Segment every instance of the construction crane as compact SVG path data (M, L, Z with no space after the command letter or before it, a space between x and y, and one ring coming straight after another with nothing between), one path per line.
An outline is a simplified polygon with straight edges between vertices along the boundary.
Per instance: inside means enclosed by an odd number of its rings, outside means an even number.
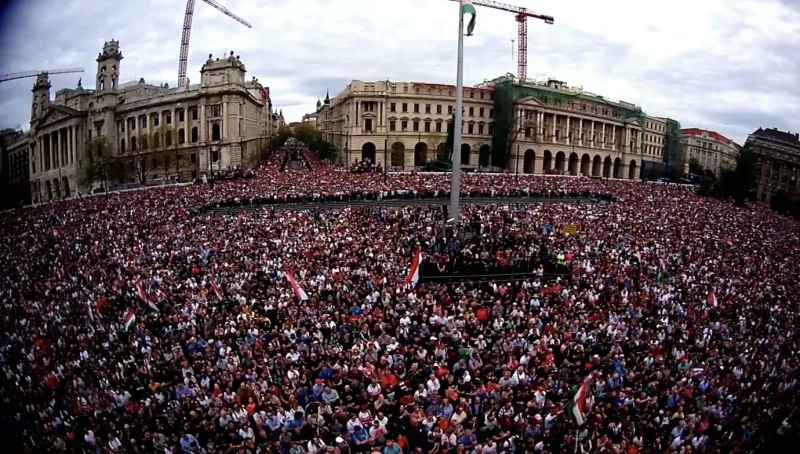
M547 24L554 24L554 17L540 14L529 11L525 8L515 6L491 0L472 0L473 5L477 5L510 12L515 14L515 18L518 24L518 42L517 46L518 56L518 76L519 80L525 80L527 76L527 21L528 17L542 20ZM450 0L458 2L461 0Z
M83 73L85 69L81 68L70 68L66 69L44 70L37 70L25 71L13 73L2 75L0 75L0 82L4 82L17 79L33 77L39 76L41 74L46 74L50 75L55 74L78 73Z
M183 29L182 33L179 60L178 87L185 87L187 83L187 75L188 57L190 37L194 10L195 0L187 0ZM201 0L226 15L249 28L252 28L251 24L234 14L225 7L213 0Z

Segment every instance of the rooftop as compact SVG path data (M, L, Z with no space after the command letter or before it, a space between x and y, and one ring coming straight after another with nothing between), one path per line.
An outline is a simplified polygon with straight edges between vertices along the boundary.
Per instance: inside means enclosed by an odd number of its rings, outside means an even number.
M750 135L788 143L796 146L800 146L800 134L796 133L792 133L789 131L785 132L773 127L774 128L759 128Z
M713 131L697 128L685 128L680 130L681 135L701 136L705 136L713 139L730 145L734 144L733 141L718 133Z

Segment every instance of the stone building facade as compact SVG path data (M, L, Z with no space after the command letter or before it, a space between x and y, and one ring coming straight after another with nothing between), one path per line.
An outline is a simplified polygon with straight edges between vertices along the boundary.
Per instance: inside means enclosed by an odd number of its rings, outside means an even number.
M12 208L30 203L29 178L28 134L14 129L0 130L0 210Z
M719 177L721 170L734 168L736 164L736 158L741 147L732 140L716 132L697 128L685 128L681 130L681 140L683 144L684 154L686 162L692 159L696 159L704 170L709 170Z
M611 101L555 80L519 84L508 75L476 86L464 88L461 163L467 169L494 168L491 161L493 143L505 143L508 159L505 168L510 172L565 174L638 179L642 160L662 160L657 153L645 154L644 128L647 116L634 104ZM344 164L367 158L396 170L418 168L436 157L437 150L444 146L455 103L455 87L450 85L384 81L366 82L354 80L332 99L327 96L315 113L324 138L334 143ZM503 131L495 131L499 117L495 109L505 109L508 115ZM497 141L508 133L506 140Z
M786 191L791 196L797 195L800 188L800 179L798 174L800 170L800 134L781 131L774 128L759 128L748 136L745 146L749 146L754 151L758 158L756 173L758 182L757 191L757 200L767 203L780 190Z
M50 83L46 74L39 75L33 88L30 145L30 184L34 202L69 197L108 184L109 188L172 181L188 181L220 170L253 167L266 138L272 135L275 121L268 89L255 79L245 80L246 67L234 53L215 59L210 56L201 69L201 83L180 88L148 84L142 78L137 82L120 84L122 56L118 42L113 40L105 43L96 60L97 66L94 89L84 89L79 80L78 88L59 90L51 101ZM89 169L112 158L119 174L101 178ZM89 155L90 150L101 156Z

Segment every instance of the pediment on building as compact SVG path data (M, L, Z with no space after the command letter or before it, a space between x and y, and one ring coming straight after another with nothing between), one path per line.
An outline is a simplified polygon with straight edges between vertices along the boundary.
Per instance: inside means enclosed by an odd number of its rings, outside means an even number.
M399 119L395 116L391 116L387 118L390 121L395 121Z
M642 127L642 123L637 118L633 117L628 117L623 120L626 125Z
M533 96L527 96L527 97L520 98L520 99L516 101L517 106L518 105L533 106L540 107L544 107L546 106L535 97Z
M364 112L360 115L364 118L375 118L376 116L374 112Z
M36 123L36 128L38 129L45 126L59 122L66 119L85 116L86 114L68 107L55 105L50 105L45 111L41 118L38 119Z

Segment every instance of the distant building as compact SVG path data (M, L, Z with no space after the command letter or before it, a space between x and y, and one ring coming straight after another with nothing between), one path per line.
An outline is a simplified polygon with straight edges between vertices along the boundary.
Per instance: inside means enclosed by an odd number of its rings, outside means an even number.
M738 154L741 147L732 140L716 132L697 128L686 128L681 130L681 139L684 149L684 157L686 162L692 159L696 159L699 163L703 170L708 170L718 177L722 170L735 168Z
M663 161L663 121L655 117L647 130L648 116L636 105L620 101L613 101L556 80L518 82L511 74L464 89L461 161L464 168L495 168L492 150L496 148L507 150L505 168L511 172L562 174L638 179L643 161ZM419 167L436 158L446 141L447 125L451 121L455 102L455 86L439 84L383 81L367 82L354 80L332 99L328 95L314 113L324 138L341 150L339 156L349 164L356 160L368 159L398 170Z
M217 170L253 166L265 140L277 130L273 125L278 116L273 113L268 87L263 87L255 78L245 80L245 64L234 54L215 59L210 56L202 67L200 84L179 88L148 84L142 79L136 82L120 84L122 55L118 41L105 42L97 58L97 70L94 89L84 89L79 82L77 89L64 89L57 92L54 101L50 97L50 83L45 73L38 77L32 91L30 184L34 202L69 197L101 186L107 182L110 188L166 181L187 181ZM116 181L107 181L88 171L99 158L88 155L89 149L97 149L99 143L105 143L112 157L119 160L122 171Z
M31 203L29 185L29 149L28 134L12 129L0 130L0 210L12 208Z
M800 169L800 134L780 131L775 128L766 129L760 128L748 136L745 146L749 146L758 157L757 172L758 180L757 197L759 201L768 202L778 190L783 190L792 195L797 195L799 186L798 169Z

